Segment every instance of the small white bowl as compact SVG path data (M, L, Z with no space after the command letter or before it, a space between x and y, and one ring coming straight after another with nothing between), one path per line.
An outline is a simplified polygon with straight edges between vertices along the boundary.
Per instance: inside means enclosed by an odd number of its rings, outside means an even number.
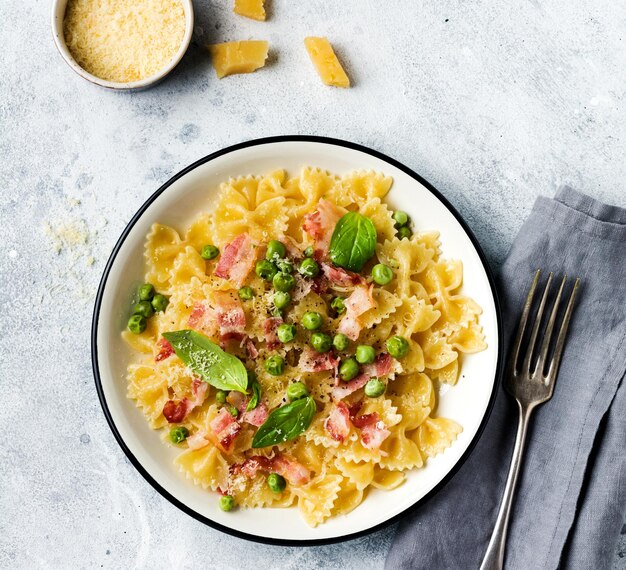
M98 77L88 72L77 63L71 54L65 42L63 27L65 13L68 0L53 0L52 13L52 29L54 41L58 50L65 61L77 74L93 83L106 88L118 90L140 90L155 85L171 72L181 60L190 43L194 25L194 13L192 0L181 0L185 15L185 33L178 51L169 63L157 73L141 80L129 82L121 82L109 81Z

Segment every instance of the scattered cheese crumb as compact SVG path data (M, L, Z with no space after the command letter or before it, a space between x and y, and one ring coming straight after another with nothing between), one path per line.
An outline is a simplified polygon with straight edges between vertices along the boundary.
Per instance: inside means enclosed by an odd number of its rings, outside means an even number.
M95 258L92 256L88 256L86 260L86 262L88 266L92 266L95 262Z
M170 62L181 46L185 31L185 12L180 0L69 0L64 17L64 35L69 51L80 66L93 75L105 80L121 82L137 81L156 74Z
M240 41L209 45L207 46L212 56L212 62L217 74L220 79L231 74L250 73L264 66L268 55L268 41L251 40L249 41Z
M350 81L339 61L329 41L324 37L307 37L304 41L307 50L312 62L315 66L320 77L326 85L346 88L350 87Z
M46 234L51 240L54 251L58 254L65 249L74 249L75 247L83 245L87 243L89 235L85 222L82 220L77 221L71 221L54 226L48 222L44 224L44 230Z
M234 12L239 15L260 21L265 21L266 17L266 13L264 7L264 0L235 0L234 7Z

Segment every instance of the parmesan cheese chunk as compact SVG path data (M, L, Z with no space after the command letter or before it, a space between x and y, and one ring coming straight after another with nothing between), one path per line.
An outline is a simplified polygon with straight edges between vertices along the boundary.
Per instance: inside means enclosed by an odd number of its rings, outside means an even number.
M250 73L264 66L268 55L268 41L251 40L245 41L229 42L207 46L212 56L212 62L217 74L220 79L231 74Z
M235 0L234 7L234 12L239 15L264 22L266 18L266 13L264 7L264 0Z
M307 50L311 60L315 66L320 77L326 85L346 88L350 86L350 81L327 38L321 37L307 37L304 41Z
M64 37L71 55L83 69L95 76L108 81L125 82L137 81L155 75L171 61L181 46L185 31L185 12L180 0L69 0L64 17Z

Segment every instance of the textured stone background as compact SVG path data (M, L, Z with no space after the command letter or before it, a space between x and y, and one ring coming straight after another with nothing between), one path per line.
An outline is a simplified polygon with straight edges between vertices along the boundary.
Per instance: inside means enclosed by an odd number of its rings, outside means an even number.
M426 177L450 199L477 234L496 269L537 195L551 193L564 181L608 202L626 206L626 3L600 0L452 1L308 0L304 2L273 1L269 23L250 22L231 13L231 0L197 0L197 24L191 49L175 73L158 87L129 95L101 90L75 75L56 52L50 34L50 0L0 0L3 23L0 77L0 380L2 388L0 431L0 568L113 567L238 568L245 559L260 568L381 568L393 529L342 545L296 550L250 544L206 528L167 503L140 477L117 446L101 412L91 375L89 332L93 299L101 271L119 233L141 203L162 183L187 164L219 148L250 138L291 133L326 135L350 139L390 154ZM268 38L272 47L271 63L256 74L217 80L202 45L207 42L248 38ZM309 34L330 36L354 81L353 90L335 90L319 84L301 41ZM626 546L623 542L614 567L625 567Z

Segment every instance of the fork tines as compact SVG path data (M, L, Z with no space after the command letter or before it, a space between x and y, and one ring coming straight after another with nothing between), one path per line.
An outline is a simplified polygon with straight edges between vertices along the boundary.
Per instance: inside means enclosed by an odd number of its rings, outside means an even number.
M511 371L514 376L520 374L534 378L541 377L546 385L554 382L561 359L565 340L574 305L576 295L580 282L579 277L575 281L565 311L563 315L549 365L548 371L544 374L554 329L562 296L567 279L567 274L562 279L552 305L552 309L544 330L539 354L533 367L534 357L536 350L537 339L542 323L543 315L548 299L554 275L550 272L535 316L521 368L517 367L531 311L535 294L542 270L537 270L527 297L512 350Z

